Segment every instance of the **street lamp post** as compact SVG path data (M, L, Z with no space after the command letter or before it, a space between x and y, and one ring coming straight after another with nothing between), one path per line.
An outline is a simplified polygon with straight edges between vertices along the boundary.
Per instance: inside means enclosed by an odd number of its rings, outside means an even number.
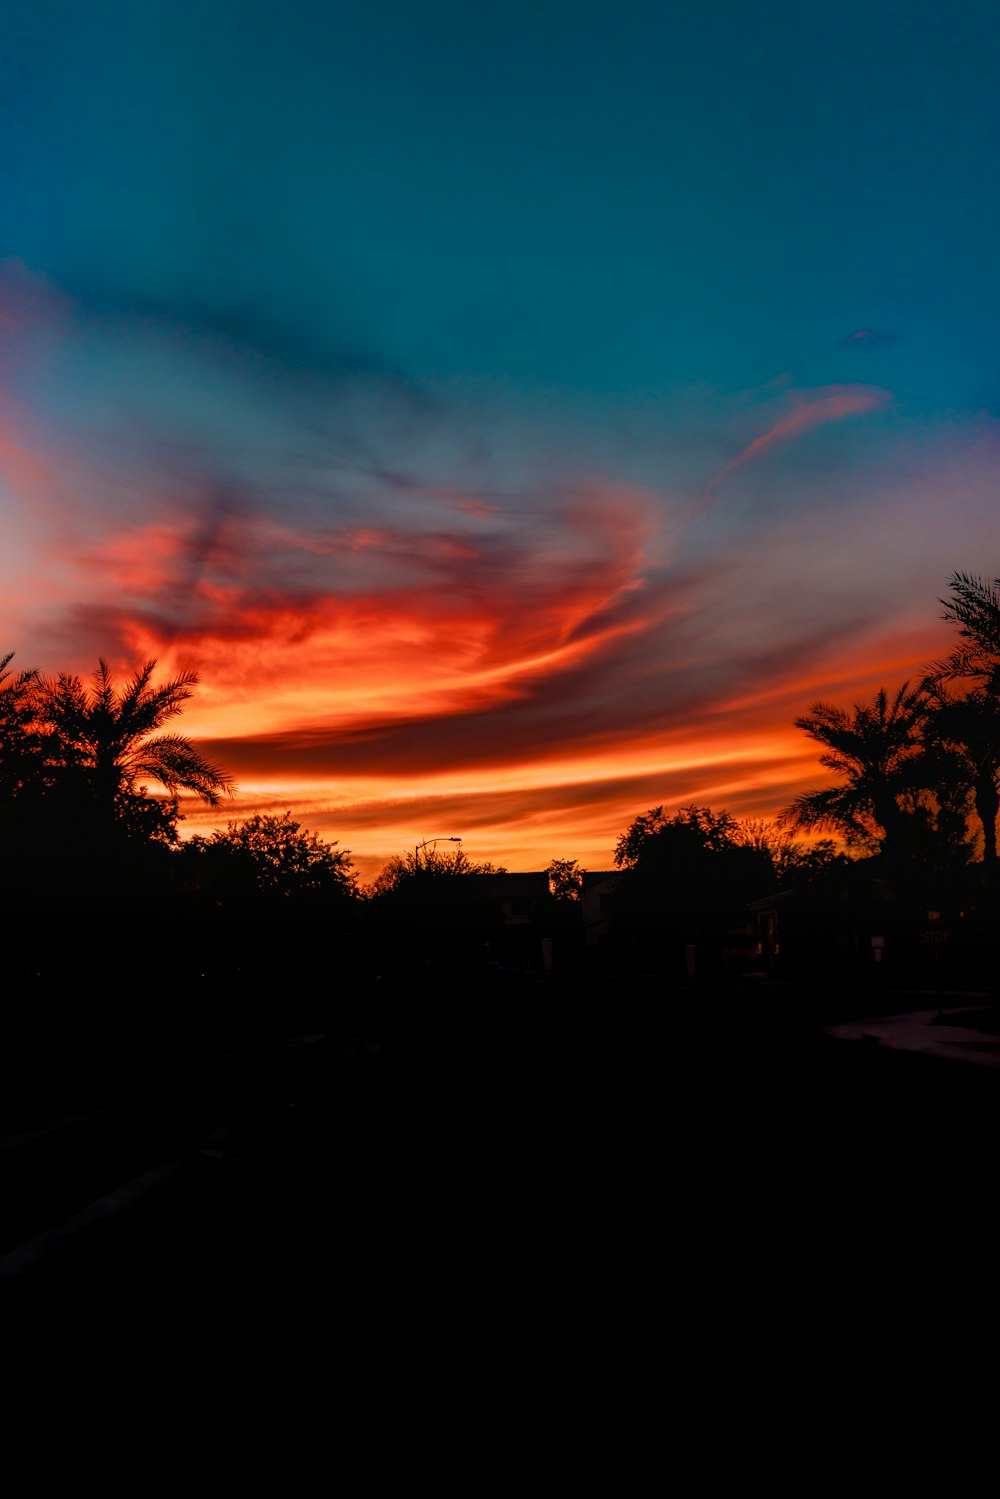
M415 858L414 873L418 872L420 868L419 859L419 853L421 849L441 841L449 841L460 844L463 838L454 836L448 837L442 837L427 839L420 843L415 848Z

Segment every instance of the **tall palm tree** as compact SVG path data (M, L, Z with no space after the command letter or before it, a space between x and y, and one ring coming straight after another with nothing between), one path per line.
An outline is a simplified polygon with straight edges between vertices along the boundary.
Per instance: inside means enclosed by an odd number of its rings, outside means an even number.
M805 829L829 828L840 832L849 843L871 847L881 842L887 852L897 847L906 816L899 798L920 783L919 766L923 753L919 735L926 712L924 693L904 682L892 698L881 688L870 704L855 704L851 712L822 701L813 704L810 713L796 720L796 725L825 747L819 763L841 775L842 784L801 794L784 815L783 822Z
M149 661L119 690L107 663L102 657L89 687L75 675L61 674L56 681L42 683L43 715L48 731L48 755L56 770L66 772L104 810L121 809L123 804L142 794L145 781L156 782L172 795L182 791L193 792L213 807L234 790L231 778L204 758L185 736L155 733L166 722L180 713L199 678L190 670L161 685L151 685L156 660Z
M975 681L994 696L1000 695L1000 579L990 582L980 577L956 572L949 583L953 599L940 601L945 607L944 619L958 625L962 643L928 669L927 678L936 683L961 679Z
M937 701L931 721L932 736L954 757L959 778L970 788L983 833L984 847L983 864L988 873L998 869L997 822L1000 811L1000 578L991 582L979 576L957 572L950 579L951 600L942 600L945 619L958 626L961 642L946 657L930 665L923 684ZM958 696L948 690L951 683L958 683Z
M946 758L951 780L967 794L971 793L977 817L983 832L983 862L986 872L994 871L998 864L997 839L997 821L1000 814L1000 699L984 689L977 689L963 698L952 697L939 687L934 691L937 700L928 721L927 734L932 744Z

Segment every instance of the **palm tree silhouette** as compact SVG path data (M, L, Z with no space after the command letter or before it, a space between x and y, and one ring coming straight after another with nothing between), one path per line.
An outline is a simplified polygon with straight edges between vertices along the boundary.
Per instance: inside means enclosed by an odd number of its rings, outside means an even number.
M152 685L155 659L138 669L122 689L117 688L107 662L102 657L89 688L75 675L61 674L56 681L43 683L43 715L48 731L48 755L56 769L68 772L98 805L109 811L144 793L146 780L156 782L174 797L181 791L192 792L214 807L235 789L231 778L204 758L185 736L155 733L158 728L180 713L198 681L197 673L190 670L159 686Z
M968 794L971 790L977 818L983 831L983 860L985 872L995 871L998 862L997 843L997 820L1000 813L1000 700L981 688L962 698L950 697L937 687L937 701L926 726L929 739L947 761L950 777Z
M954 756L957 776L971 789L984 840L984 868L991 873L998 865L996 821L1000 815L1000 578L992 582L974 575L957 572L950 579L951 600L941 600L945 610L944 618L958 626L962 642L928 669L923 685L937 699L930 725L936 741ZM957 697L948 693L946 683L960 683L965 693Z
M795 720L797 726L827 748L819 763L841 775L843 784L801 794L783 816L786 823L805 829L830 828L840 832L848 842L871 847L881 841L886 852L897 847L905 816L899 797L919 784L918 763L924 757L919 734L927 710L922 688L912 689L907 681L892 698L881 688L870 704L855 704L851 712L824 702L815 702L809 714Z
M39 678L36 670L8 671L14 652L8 652L0 658L0 782L6 783L10 778L13 767L21 768L26 757L36 744L32 732L37 711ZM12 790L13 786L5 785L5 789Z
M978 681L983 688L995 696L1000 695L1000 578L991 583L981 577L957 572L953 575L949 585L953 596L951 600L940 600L945 609L944 619L958 625L962 643L928 669L927 680L936 683L960 679Z

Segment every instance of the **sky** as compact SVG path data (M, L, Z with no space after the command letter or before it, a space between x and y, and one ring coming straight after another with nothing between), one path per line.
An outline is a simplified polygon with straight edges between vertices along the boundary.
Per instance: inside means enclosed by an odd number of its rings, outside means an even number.
M992 1L842 0L835 7L781 0L458 3L454 0L0 0L0 647L20 665L88 674L102 655L121 673L155 657L164 675L194 667L201 682L178 727L237 779L239 796L219 812L188 806L185 834L261 811L285 812L350 850L363 875L424 839L460 836L467 855L527 870L563 856L608 869L617 837L647 807L695 802L768 818L826 777L796 719L819 698L846 706L912 676L951 645L940 602L954 571L1000 574L1000 385L999 12Z

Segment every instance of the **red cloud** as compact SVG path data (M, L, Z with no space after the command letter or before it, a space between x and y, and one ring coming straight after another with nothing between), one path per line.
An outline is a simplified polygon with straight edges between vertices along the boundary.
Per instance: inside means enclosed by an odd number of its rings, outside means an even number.
M535 511L485 517L451 532L383 525L300 531L232 508L214 513L208 542L204 523L154 522L127 530L75 554L93 600L73 614L78 647L108 653L108 636L117 641L123 662L155 655L167 669L194 664L211 687L199 730L224 738L234 732L274 733L305 721L341 734L360 724L448 718L531 695L541 682L581 668L620 638L642 630L663 610L643 595L646 546L656 517L643 492L589 487L575 495L540 501Z

